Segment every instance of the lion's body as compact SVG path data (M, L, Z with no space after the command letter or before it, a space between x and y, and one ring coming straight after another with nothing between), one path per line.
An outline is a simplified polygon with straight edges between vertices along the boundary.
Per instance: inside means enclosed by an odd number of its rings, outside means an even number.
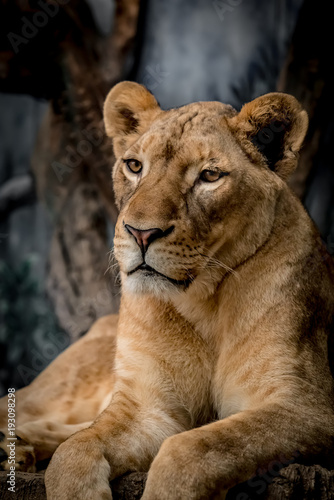
M334 320L334 274L332 262L307 214L284 181L294 166L307 126L307 117L292 97L273 93L245 106L239 114L221 103L195 103L176 110L162 112L145 88L126 82L115 87L108 98L105 111L107 132L114 138L116 161L113 177L120 212L115 235L115 254L120 266L123 290L114 366L114 328L106 338L103 332L114 318L104 319L95 333L63 355L26 390L30 398L62 372L54 397L58 401L47 416L67 425L95 423L65 441L56 452L46 473L47 496L52 500L76 499L111 499L108 481L130 470L150 470L144 494L144 499L210 499L250 476L277 457L329 455L334 438L333 383L328 361L328 337ZM265 128L273 133L273 139L262 146L259 132ZM69 360L81 367L73 371L75 379L66 374ZM113 391L111 403L95 421L97 414L106 406ZM41 406L48 398L42 393Z
M89 426L92 422L110 402L114 381L114 357L116 344L117 316L111 315L102 318L95 323L87 334L69 348L60 356L28 386L17 391L15 395L15 431L22 441L18 442L16 448L16 470L35 471L35 458L39 461L50 457L60 443L76 431ZM2 398L0 402L0 429L7 429L8 415L7 398ZM6 451L8 433L4 433L1 444ZM5 470L9 470L10 465L5 457L1 464Z

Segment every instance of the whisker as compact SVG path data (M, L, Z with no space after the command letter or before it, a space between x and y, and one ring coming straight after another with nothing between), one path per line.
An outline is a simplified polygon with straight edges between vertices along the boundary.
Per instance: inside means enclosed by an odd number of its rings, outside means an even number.
M207 260L206 264L207 265L203 266L203 270L206 267L213 269L211 268L219 267L223 269L234 276L239 278L239 276L238 272L233 269L229 266L216 258L202 253L195 249L196 252Z
M114 249L111 249L108 253L107 251L108 259L108 266L104 274L105 275L110 271L117 268L118 267L118 263L115 257Z

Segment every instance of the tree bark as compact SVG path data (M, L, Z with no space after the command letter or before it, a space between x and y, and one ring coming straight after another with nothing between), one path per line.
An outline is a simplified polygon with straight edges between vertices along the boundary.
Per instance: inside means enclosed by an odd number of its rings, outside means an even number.
M322 137L326 132L327 123L331 116L331 111L333 104L333 74L330 63L332 42L331 27L330 5L325 2L320 2L316 8L312 0L305 0L301 8L295 31L286 61L281 73L278 85L278 91L282 91L293 95L299 100L309 116L309 129L301 153L298 167L290 181L290 186L300 199L304 197L310 177L321 142Z
M82 44L65 41L58 58L65 84L64 90L52 100L39 135L32 161L32 167L36 180L38 195L47 205L55 226L50 248L49 267L47 283L47 292L53 304L60 324L70 334L72 342L84 334L98 317L119 310L119 287L116 280L117 270L112 266L107 274L113 230L117 215L112 186L111 171L114 159L111 141L105 134L103 120L103 104L108 91L121 78L126 59L129 55L136 32L139 0L118 0L116 7L113 33L106 39L91 36L88 45L84 40ZM68 12L79 26L81 16L73 9ZM81 37L87 32L82 30Z

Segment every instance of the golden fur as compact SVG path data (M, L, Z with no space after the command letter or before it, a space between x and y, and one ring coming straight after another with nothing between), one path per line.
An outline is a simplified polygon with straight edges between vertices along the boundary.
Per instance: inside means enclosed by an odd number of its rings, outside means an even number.
M308 215L285 182L295 167L307 127L307 116L293 96L277 93L267 94L245 105L240 112L219 102L201 102L162 112L155 99L143 86L125 81L112 89L105 103L106 132L113 138L117 160L113 170L114 189L120 212L115 232L115 254L123 281L113 381L114 326L109 337L103 337L111 319L101 320L98 337L90 340L91 333L59 357L24 393L28 400L39 391L60 382L47 379L60 375L62 384L53 393L57 400L47 417L65 424L88 426L59 445L45 474L48 500L111 500L110 480L131 470L149 470L143 500L223 498L230 487L249 478L278 457L307 457L330 454L334 437L333 382L328 361L328 340L334 317L334 268ZM45 407L50 396L42 392L39 402ZM96 418L112 391L112 401ZM34 439L21 431L28 443ZM69 364L74 378L65 372Z

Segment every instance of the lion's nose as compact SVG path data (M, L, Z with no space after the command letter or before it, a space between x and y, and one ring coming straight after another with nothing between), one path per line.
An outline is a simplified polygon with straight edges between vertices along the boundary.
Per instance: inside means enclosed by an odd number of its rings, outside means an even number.
M145 230L137 229L127 224L124 225L126 229L134 238L144 254L147 250L150 244L157 239L168 235L174 229L172 225L168 230L164 231L158 228L147 229Z

